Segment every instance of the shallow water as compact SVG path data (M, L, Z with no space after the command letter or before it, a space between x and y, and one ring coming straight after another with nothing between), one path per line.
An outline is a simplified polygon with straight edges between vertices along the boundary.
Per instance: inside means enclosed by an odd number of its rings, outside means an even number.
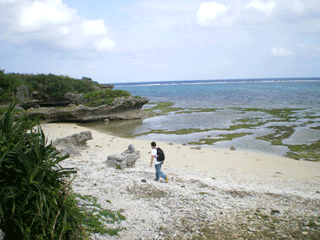
M225 135L240 132L252 133L252 135L236 138L230 141L222 141L205 147L222 148L229 149L231 145L241 150L261 152L284 156L289 149L285 146L275 146L267 141L258 140L255 138L276 132L271 126L295 126L295 132L288 138L283 140L284 144L294 145L301 144L309 144L320 139L320 130L310 129L320 125L320 118L310 116L320 116L320 81L271 81L263 82L234 81L236 82L211 83L201 84L192 82L161 85L150 85L144 84L129 86L125 85L115 87L129 91L133 95L148 97L153 104L144 106L144 109L152 108L158 102L173 102L175 107L180 107L185 109L200 108L216 108L216 111L208 112L179 113L174 112L142 120L109 122L109 124L101 123L86 124L87 127L91 127L97 130L119 136L130 136L142 134L154 130L176 131L183 129L209 129L205 132L197 132L183 135L171 134L151 134L138 136L134 138L152 141L163 141L181 144L198 141L209 136L215 137L221 134ZM245 108L278 109L285 108L300 109L292 113L289 120L260 111L251 111ZM243 120L251 118L253 122L265 122L265 124L249 129L245 127L234 131L227 131L231 125L240 124L239 120ZM242 109L233 109L237 107Z

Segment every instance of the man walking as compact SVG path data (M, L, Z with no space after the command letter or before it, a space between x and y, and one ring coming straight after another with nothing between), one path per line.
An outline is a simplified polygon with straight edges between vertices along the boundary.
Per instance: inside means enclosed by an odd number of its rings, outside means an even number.
M152 151L151 152L151 161L150 168L152 165L154 161L154 163L156 171L156 176L155 181L159 181L160 175L164 180L165 178L167 184L168 180L168 177L161 171L161 167L163 163L163 161L157 161L157 157L158 157L156 144L157 143L153 142L151 144Z

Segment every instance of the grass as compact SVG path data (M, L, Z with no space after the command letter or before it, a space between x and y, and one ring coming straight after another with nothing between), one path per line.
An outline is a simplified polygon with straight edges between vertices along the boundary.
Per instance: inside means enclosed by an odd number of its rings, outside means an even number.
M118 211L116 212L104 209L97 203L97 198L90 195L84 195L76 194L76 199L80 207L81 217L84 224L86 230L90 233L94 233L107 234L111 236L119 235L117 233L123 229L119 228L110 228L106 227L106 224L121 223L119 222L123 221L127 218ZM108 199L106 201L111 203Z

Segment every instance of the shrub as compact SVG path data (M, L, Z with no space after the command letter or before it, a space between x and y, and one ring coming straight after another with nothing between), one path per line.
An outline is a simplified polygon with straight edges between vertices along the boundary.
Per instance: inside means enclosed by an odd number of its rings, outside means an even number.
M115 98L120 97L128 97L132 95L127 91L123 90L118 90L106 89L104 90L96 91L85 94L84 98L86 102L85 105L91 107L95 107L106 104L107 105L112 105L113 102Z
M0 87L3 92L0 96L0 103L7 103L12 101L16 91L17 86L25 85L29 87L30 92L37 91L39 95L36 97L43 101L65 101L64 95L68 92L79 93L83 93L85 94L96 90L103 86L98 83L93 81L88 78L78 79L74 79L67 76L61 76L50 74L39 74L35 75L31 74L25 74L11 73L5 74L4 70L0 70Z
M23 114L16 120L14 120L14 104L11 104L7 110L0 118L0 227L5 235L5 239L80 239L85 235L79 215L79 210L73 197L70 193L71 174L77 173L73 169L63 168L59 163L69 157L67 156L62 157L51 144L47 144L46 138L37 120L31 121Z

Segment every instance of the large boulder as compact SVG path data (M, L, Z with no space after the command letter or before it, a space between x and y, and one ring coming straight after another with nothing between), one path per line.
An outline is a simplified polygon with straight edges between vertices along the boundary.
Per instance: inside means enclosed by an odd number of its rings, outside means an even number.
M62 156L63 155L69 154L71 156L77 155L81 155L79 151L89 148L86 143L89 140L93 140L92 135L90 131L86 131L75 134L64 138L60 138L56 139L53 143L53 146L55 146L57 150L61 152Z
M117 168L118 167L122 169L127 168L131 168L135 166L135 162L140 158L140 153L139 151L135 151L135 149L134 145L130 144L127 150L122 153L118 154L111 155L107 157L107 161L105 162L109 167L113 167Z

